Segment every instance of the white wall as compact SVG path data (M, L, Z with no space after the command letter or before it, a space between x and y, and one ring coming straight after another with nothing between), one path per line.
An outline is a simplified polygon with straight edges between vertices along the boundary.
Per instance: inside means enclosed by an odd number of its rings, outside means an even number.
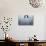
M45 26L44 31L44 39L46 39L46 15L45 17L45 18L44 22L45 20L44 28Z
M32 8L30 5L28 0L0 0L0 16L4 16L8 17L6 16L13 17L13 21L11 29L9 32L10 33L15 37L17 37L15 38L21 40L19 39L23 40L27 40L30 36L31 37L35 34L36 34L38 39L40 40L44 40L45 38L44 37L44 33L45 27L44 29L45 25L44 27L45 22L44 19L45 21L45 16L43 15L46 15L46 8L41 7L39 8ZM19 26L18 23L18 16L21 15L21 16L26 14L35 16L34 17L34 25L32 26Z
M40 16L36 15L35 17L34 15L34 25L32 26L19 26L18 23L18 18L17 17L19 16L14 17L12 25L12 29L11 29L10 33L18 39L21 40L26 40L30 37L31 37L35 34L36 34L38 39L41 40L45 39L44 38L44 16Z
M12 20L12 26L10 27L10 31L7 32L18 40L26 40L29 39L29 37L31 37L35 34L37 35L37 37L39 40L43 40L44 39L44 16L39 16L39 15L36 15L34 16L34 25L33 26L20 26L18 25L18 16L13 16L13 20ZM0 29L0 32L2 31L2 33L4 35L3 31ZM4 37L1 36L0 39L3 39ZM0 17L0 20L1 20L1 17ZM1 35L1 33L0 34ZM3 17L2 17L3 18ZM2 19L3 20L3 19ZM1 27L0 27L1 28Z

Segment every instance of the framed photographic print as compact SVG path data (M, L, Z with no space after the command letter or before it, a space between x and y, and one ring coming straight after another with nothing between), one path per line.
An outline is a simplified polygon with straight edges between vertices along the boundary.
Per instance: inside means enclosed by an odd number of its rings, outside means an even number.
M18 16L18 24L21 25L33 25L34 20L34 16L25 15L23 16Z

